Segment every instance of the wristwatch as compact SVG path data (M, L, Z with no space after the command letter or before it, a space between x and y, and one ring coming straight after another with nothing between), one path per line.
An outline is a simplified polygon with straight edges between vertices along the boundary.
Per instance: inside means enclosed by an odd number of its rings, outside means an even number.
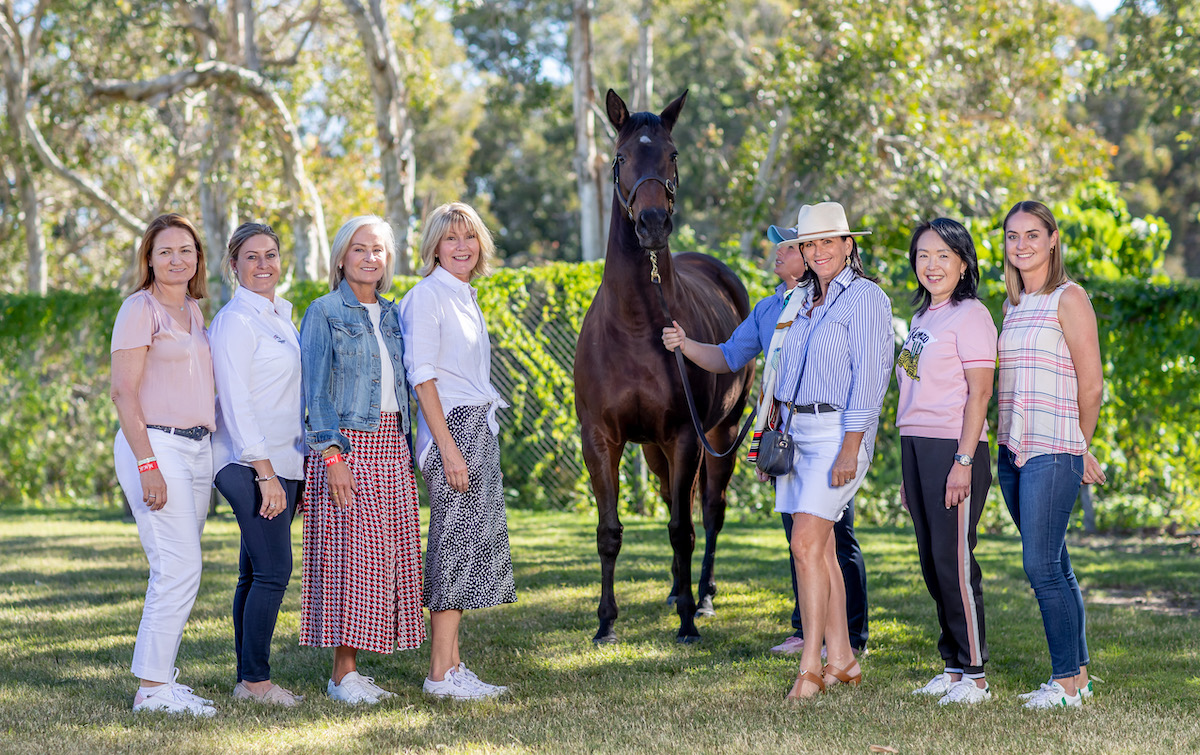
M955 453L953 458L955 462L963 466L970 467L973 463L973 459L971 456L964 454L959 454Z

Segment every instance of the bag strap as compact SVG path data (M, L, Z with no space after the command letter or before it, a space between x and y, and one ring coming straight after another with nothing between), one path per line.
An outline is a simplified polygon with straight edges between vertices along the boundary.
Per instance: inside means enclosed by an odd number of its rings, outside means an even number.
M825 309L810 330L803 349L800 370L793 396L789 403L789 415L787 420L780 426L785 435L790 427L790 422L794 414L794 408L802 382L807 359L808 349L814 335L827 314L837 302L832 302ZM859 278L856 275L838 296L838 301L845 295Z

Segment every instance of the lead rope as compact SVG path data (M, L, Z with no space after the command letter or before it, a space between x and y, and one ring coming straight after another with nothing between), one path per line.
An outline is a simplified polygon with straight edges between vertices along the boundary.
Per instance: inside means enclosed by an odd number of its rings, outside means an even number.
M719 453L712 448L706 437L699 419L681 347L677 347L673 350L682 381L691 418L696 432L706 452L716 458L723 458L737 449L743 441L753 424L757 413L757 406L753 407L751 412L734 443L728 450ZM668 323L672 323L673 319L666 301L661 284L661 278L658 267L656 250L649 250L651 265L651 281L655 286L663 313Z

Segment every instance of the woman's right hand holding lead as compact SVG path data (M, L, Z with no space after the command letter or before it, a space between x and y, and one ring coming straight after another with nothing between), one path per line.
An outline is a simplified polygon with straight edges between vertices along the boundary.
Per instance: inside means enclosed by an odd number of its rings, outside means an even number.
M663 328L662 335L662 340L665 348L669 351L673 351L677 348L682 348L687 337L685 331L676 321L672 320L672 326Z

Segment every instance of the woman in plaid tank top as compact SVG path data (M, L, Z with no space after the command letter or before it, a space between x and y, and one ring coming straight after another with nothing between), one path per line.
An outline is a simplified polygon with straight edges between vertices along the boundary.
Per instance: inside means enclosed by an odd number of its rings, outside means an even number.
M1057 224L1050 210L1040 202L1024 201L1012 207L1005 220L1005 277L1008 294L999 345L999 409L997 477L1011 515L1022 535L1023 565L1039 603L1051 658L1051 680L1023 697L1027 708L1075 707L1091 695L1083 602L1066 547L1066 530L1081 484L1104 483L1105 473L1088 448L1097 425L1103 382L1096 318L1086 292L1066 276Z

